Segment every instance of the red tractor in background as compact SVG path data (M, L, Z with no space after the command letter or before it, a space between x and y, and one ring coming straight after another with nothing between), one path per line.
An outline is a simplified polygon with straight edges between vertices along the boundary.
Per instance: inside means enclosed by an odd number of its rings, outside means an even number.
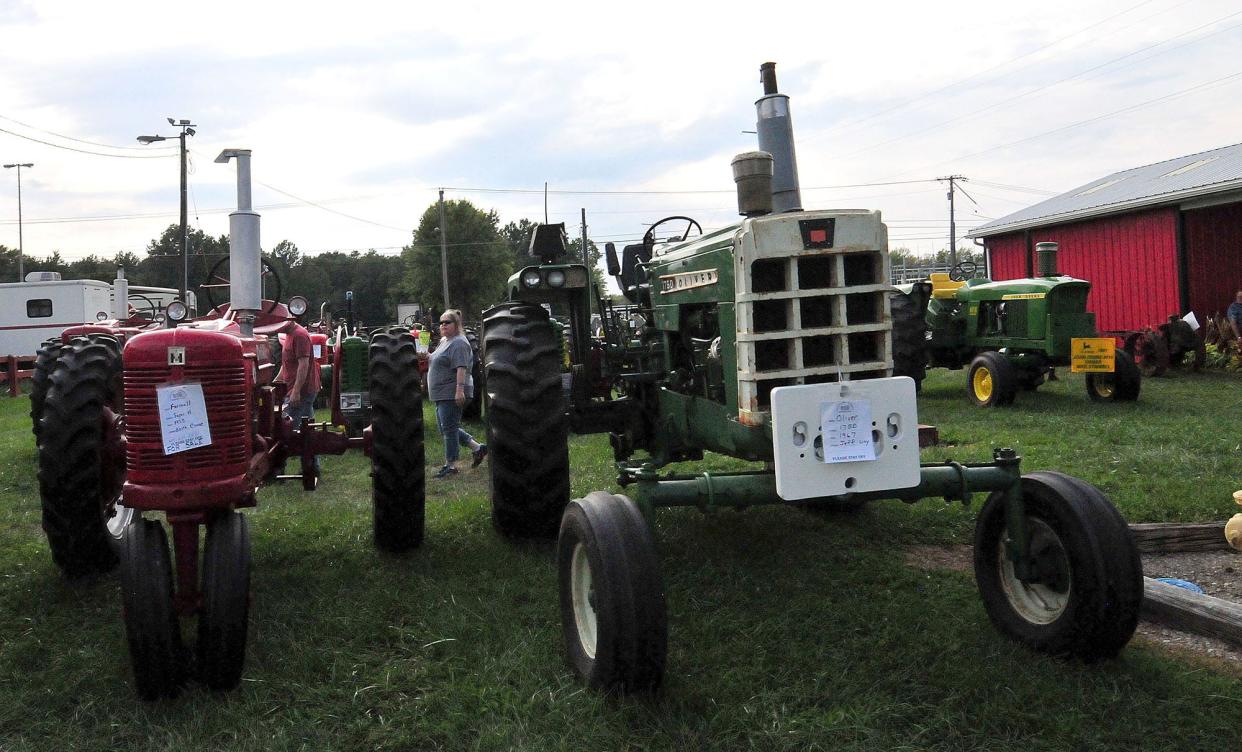
M421 545L424 525L424 457L421 401L414 340L405 329L393 328L373 333L368 350L372 409L370 425L356 439L307 420L298 425L282 414L286 384L273 382L277 366L270 357L269 338L291 329L307 305L303 298L281 301L262 298L257 214L251 210L249 150L225 150L216 161L237 160L239 209L230 216L230 284L218 275L204 289L229 287L231 298L192 322L180 301L166 307L164 327L144 329L115 320L66 330L50 367L47 390L38 413L39 476L44 526L55 563L70 577L108 571L120 563L124 619L137 692L145 700L174 695L193 672L213 690L231 689L239 683L244 664L248 627L250 548L247 518L237 510L255 506L258 487L268 479L300 479L308 491L317 487L316 455L361 449L372 458L374 542L382 550L399 553ZM180 617L197 617L197 647L192 655L182 644ZM286 458L301 457L301 474L279 475ZM170 556L166 531L154 514L162 512L172 532L175 553Z

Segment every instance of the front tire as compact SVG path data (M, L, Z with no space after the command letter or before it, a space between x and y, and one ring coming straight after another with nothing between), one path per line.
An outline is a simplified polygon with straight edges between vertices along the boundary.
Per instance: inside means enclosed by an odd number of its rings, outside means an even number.
M43 406L38 453L42 522L55 563L70 577L109 571L117 564L121 538L134 513L119 503L125 476L125 462L116 426L121 410L121 349L114 338L97 335L75 339L60 351Z
M185 658L178 619L174 606L172 572L166 533L160 522L137 518L127 528L122 539L122 564L120 573L124 619L136 690L141 698L147 701L176 696L184 680Z
M659 560L652 534L636 504L630 498L597 490L570 503L561 522L557 551L561 620L569 661L577 675L592 689L630 692L655 690L662 682L667 652L667 614Z
M418 547L423 542L425 522L425 460L422 405L415 341L407 330L392 327L373 334L369 348L369 391L371 406L373 518L374 545L385 551L399 553Z
M980 354L973 360L968 371L968 394L973 403L981 407L1003 406L1012 404L1016 395L1018 378L1016 370L1005 357L995 351L987 351Z
M569 499L568 423L562 389L560 343L552 328L546 311L538 305L515 303L494 307L485 313L483 348L492 520L497 530L510 537L553 539Z
M239 684L244 666L247 640L250 591L251 549L246 516L233 511L218 516L208 523L203 557L202 586L203 605L198 624L198 662L200 676L210 689L219 691L233 689Z
M898 292L890 295L890 306L892 322L893 376L908 376L915 381L916 393L921 392L921 385L926 376L928 360L926 349L926 335L928 329L924 312L917 303L913 294L908 295Z
M1123 350L1117 349L1115 355L1114 373L1087 373L1086 387L1089 398L1093 401L1133 401L1138 399L1141 386L1141 374L1130 355Z
M1022 494L1036 578L1026 583L1017 578L1007 552L1004 492L992 493L979 515L975 529L974 566L978 587L989 618L1001 633L1038 651L1090 660L1114 657L1130 639L1137 627L1143 592L1142 568L1137 546L1127 524L1106 496L1094 486L1058 472L1036 472L1022 477Z

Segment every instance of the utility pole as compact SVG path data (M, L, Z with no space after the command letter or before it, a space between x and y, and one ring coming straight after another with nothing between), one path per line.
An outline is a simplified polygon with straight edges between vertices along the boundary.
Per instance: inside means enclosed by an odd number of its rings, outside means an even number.
M581 208L581 248L582 260L584 264L590 266L590 262L587 251L587 230L585 208Z
M5 168L17 168L17 184L19 231L18 282L24 281L24 249L22 223L21 172L22 168L29 168L33 167L33 163L13 163L4 165Z
M448 310L450 306L449 299L449 291L447 265L446 224L444 200L444 189L439 189L439 228L441 255L442 275L444 310Z
M188 218L187 195L187 156L186 137L195 135L197 126L187 119L175 119L168 116L167 121L169 125L182 129L178 136L180 148L180 252L182 263L182 272L179 290L179 299L187 304L188 274ZM139 143L148 144L166 140L170 137L155 135L137 136Z
M936 178L940 181L948 181L949 185L949 189L947 196L949 203L949 238L950 242L949 249L949 261L951 268L957 265L956 246L955 219L954 203L955 199L955 181L960 180L965 181L967 178L961 175L951 175L946 177Z

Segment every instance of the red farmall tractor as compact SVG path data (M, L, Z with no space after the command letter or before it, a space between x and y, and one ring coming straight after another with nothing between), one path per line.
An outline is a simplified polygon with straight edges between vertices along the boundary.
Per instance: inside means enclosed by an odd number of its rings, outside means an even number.
M317 487L316 455L363 449L372 460L374 541L381 550L400 553L421 544L424 524L424 459L422 417L415 344L408 331L393 328L373 334L368 347L372 421L357 439L305 419L300 426L281 414L286 385L272 382L277 366L270 361L268 338L292 328L307 304L303 298L262 300L258 215L251 210L249 150L225 150L216 161L237 160L239 209L230 216L230 277L206 288L230 288L230 301L189 322L183 304L170 304L163 327L145 330L112 321L66 331L51 368L38 418L39 474L44 526L55 562L69 577L107 571L120 564L124 617L136 689L145 700L175 695L188 676L196 675L213 690L233 689L240 681L246 650L251 556L247 518L237 510L255 506L257 489L266 480L297 477L308 491ZM197 618L197 646L192 653L183 645L181 618ZM301 457L301 474L280 476L286 458ZM173 554L170 550L161 514L172 531Z

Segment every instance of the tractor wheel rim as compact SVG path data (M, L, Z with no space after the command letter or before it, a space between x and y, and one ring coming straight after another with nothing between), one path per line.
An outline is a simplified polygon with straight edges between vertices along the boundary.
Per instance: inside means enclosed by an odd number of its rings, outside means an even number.
M1042 560L1056 567L1056 578L1067 584L1060 590L1041 582L1023 583L1016 575L1003 537L998 546L997 561L1002 589L1010 605L1020 617L1031 624L1046 625L1053 623L1064 613L1069 604L1072 592L1072 581L1068 556L1061 538L1042 520L1028 517L1026 522L1030 537L1030 551L1042 551Z
M593 580L591 568L586 548L582 543L576 543L573 551L571 563L571 595L574 618L579 643L583 651L589 659L594 660L596 652L598 633L596 611L593 604Z
M1101 379L1095 382L1095 388L1098 395L1107 398L1111 398L1114 393L1114 386L1112 382Z
M993 385L992 376L989 369L985 367L978 368L973 377L972 384L975 395L980 401L986 402L991 398L993 390Z

